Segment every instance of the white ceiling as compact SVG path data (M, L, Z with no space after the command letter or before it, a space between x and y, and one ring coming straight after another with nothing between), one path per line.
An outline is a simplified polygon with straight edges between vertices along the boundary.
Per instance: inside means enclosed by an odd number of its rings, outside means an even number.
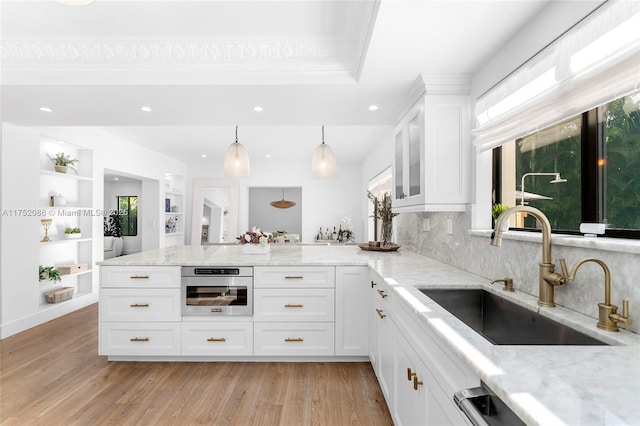
M516 1L413 1L393 0L371 1L147 1L96 0L90 6L72 7L52 1L1 1L2 64L2 120L21 125L98 126L124 138L189 162L199 160L200 154L219 155L234 138L234 125L240 125L239 140L255 155L275 154L292 159L310 159L310 150L320 142L320 125L326 125L326 141L332 146L339 161L358 162L368 153L368 145L382 127L394 124L394 112L419 74L465 74L470 76L547 4L546 0ZM152 107L152 113L139 110L142 105ZM261 147L260 140L279 141ZM39 111L41 105L53 109L50 113ZM378 105L378 111L367 110L372 103ZM252 110L257 105L264 107L262 113Z

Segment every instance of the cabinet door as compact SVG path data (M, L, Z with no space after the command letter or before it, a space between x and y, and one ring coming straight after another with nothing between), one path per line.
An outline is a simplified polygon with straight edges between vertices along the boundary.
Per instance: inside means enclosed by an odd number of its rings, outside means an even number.
M336 301L335 332L336 342L335 351L337 356L367 356L369 351L369 270L368 266L338 266L336 270Z
M378 326L378 377L382 391L387 401L390 411L392 411L394 403L393 392L394 376L394 345L395 343L393 322L388 312L384 310L384 306L378 299L376 310Z
M256 266L254 269L254 288L334 288L335 284L335 268L332 266Z
M276 322L282 321L301 322L312 322L317 321L334 322L334 289L323 289L303 288L301 289L254 289L254 321L259 322L269 321Z
M134 355L139 356L180 355L181 351L180 323L176 322L102 322L100 326L101 355L118 356Z
M393 206L398 207L416 205L424 203L424 178L425 174L424 165L424 117L422 103L418 102L406 115L399 124L395 139L394 174L394 193Z
M255 322L254 327L254 355L259 356L334 356L334 323L265 323Z
M230 356L249 356L253 355L253 323L249 321L241 322L191 322L187 321L182 323L182 355Z
M100 319L104 321L181 321L180 296L180 289L135 289L103 288L100 293Z
M427 416L422 414L427 404L425 393L424 384L418 384L424 381L424 370L421 366L415 355L402 336L397 335L395 347L395 372L394 376L395 382L395 389L393 415L396 425L412 426L431 424L443 426L445 423L427 423L423 420Z

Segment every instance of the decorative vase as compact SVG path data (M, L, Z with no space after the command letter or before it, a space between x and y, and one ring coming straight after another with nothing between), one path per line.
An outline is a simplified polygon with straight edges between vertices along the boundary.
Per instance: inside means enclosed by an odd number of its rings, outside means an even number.
M393 230L392 221L383 221L382 226L381 232L382 242L382 246L392 245L392 236Z
M62 173L66 174L68 170L68 167L66 166L54 165L55 172Z
M244 244L242 245L243 249L243 254L266 254L270 253L270 245L268 244Z
M69 234L65 234L66 239L79 239L83 236L82 235L81 233L71 233Z

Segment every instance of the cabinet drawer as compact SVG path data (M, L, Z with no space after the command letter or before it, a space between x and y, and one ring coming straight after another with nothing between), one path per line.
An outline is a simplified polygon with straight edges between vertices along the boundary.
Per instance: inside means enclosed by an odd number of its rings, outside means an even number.
M115 289L107 288L100 291L100 317L102 321L181 321L180 296L180 289Z
M244 322L222 322L218 323L208 322L201 323L197 322L182 322L182 355L230 356L249 356L253 355L253 323L249 321Z
M180 288L181 276L180 267L168 266L101 266L101 287L105 288L112 287L151 288Z
M335 268L332 266L324 266L319 267L315 266L281 267L265 267L254 267L254 288L302 288L306 287L327 288L333 288L335 285Z
M181 342L180 335L180 323L158 322L154 323L104 322L101 326L100 334L102 355L111 355L115 356L122 355L156 356L157 355L180 355L180 346Z
M259 356L334 356L334 323L303 323L299 324L283 323L256 323L254 325L254 355Z
M256 289L254 292L254 321L294 321L298 322L303 321L334 321L334 289Z

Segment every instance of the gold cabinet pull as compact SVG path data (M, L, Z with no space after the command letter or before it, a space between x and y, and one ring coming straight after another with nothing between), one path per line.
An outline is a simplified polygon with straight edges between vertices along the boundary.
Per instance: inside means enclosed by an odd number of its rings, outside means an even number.
M283 278L288 279L302 279L305 277L303 276L286 276Z
M222 312L222 308L212 308L210 311L213 313L220 313Z
M382 298L385 298L389 296L382 290L378 289L377 291Z
M149 279L149 276L147 275L133 275L135 276L130 276L131 279Z
M284 341L287 342L303 342L303 338L285 338Z
M142 304L134 303L135 304L130 304L130 307L134 308L145 307L149 307L149 304L147 303Z
M407 368L407 380L409 381L413 380L411 379L416 376L416 373L414 371L413 373L411 368Z
M209 342L226 342L226 339L224 337L220 338L212 338L214 337L206 339Z
M382 313L384 311L380 309L376 309L376 311L380 318L383 319L387 316Z
M148 342L150 339L148 337L142 338L135 337L130 339L131 342Z
M303 306L303 304L284 304L285 308L302 308Z
M371 288L375 288L373 287L377 285L377 283L375 283L372 279L371 281Z
M414 376L413 379L413 386L414 390L418 390L418 386L423 385L423 382L418 380L417 376Z

